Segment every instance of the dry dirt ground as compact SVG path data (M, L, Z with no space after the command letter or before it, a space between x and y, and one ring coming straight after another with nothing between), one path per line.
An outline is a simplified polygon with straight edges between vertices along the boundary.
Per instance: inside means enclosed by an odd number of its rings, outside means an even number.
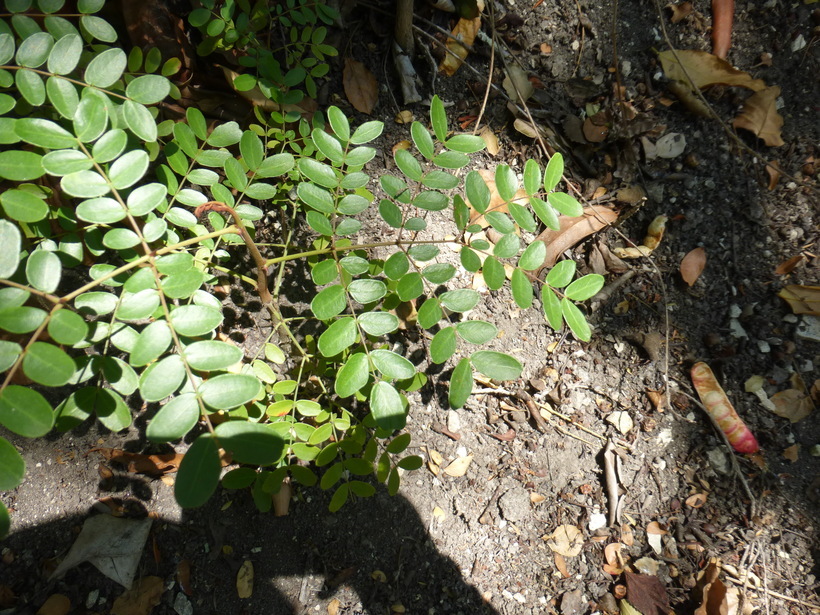
M694 613L703 600L695 581L711 560L721 563L719 581L739 590L742 612L768 614L818 613L820 517L820 412L794 423L770 411L743 386L751 376L762 376L767 395L816 382L820 360L820 323L816 317L795 314L777 294L785 285L818 283L817 115L819 60L817 5L792 0L738 1L730 63L782 90L783 146L769 148L745 133L732 140L717 121L692 115L666 89L655 53L667 48L660 25L663 18L674 47L709 51L710 3L694 0L694 14L675 24L651 2L503 1L497 4L497 31L537 84L530 104L539 123L555 128L558 141L571 144L567 173L587 192L641 185L649 199L616 229L598 233L567 253L586 272L604 267L612 293L591 305L592 342L583 344L549 330L538 310L517 311L506 293L490 294L475 316L492 319L504 333L493 348L518 356L526 368L522 381L482 387L460 411L447 411L435 386L414 394L408 428L427 466L406 476L399 496L383 493L347 504L339 514L327 514L327 494L315 489L298 492L285 518L257 512L248 493L219 491L204 511L181 512L168 484L115 469L110 477L91 447L106 446L149 452L136 431L113 435L96 426L34 442L15 440L29 465L24 485L0 496L13 513L13 534L1 544L0 585L14 592L0 612L34 613L51 592L69 595L76 613L108 613L122 589L85 563L51 586L45 580L103 496L119 498L130 515L155 518L138 574L161 576L166 591L153 613L256 613L577 614L612 611L626 581L618 568L655 575L655 585L633 580L627 590L645 615L661 612L664 597L677 613ZM369 63L381 86L375 115L389 126L371 172L391 171L391 147L408 133L392 119L403 107L386 54L385 17L362 3L348 18L338 48ZM760 459L733 454L695 401L688 371L695 361L708 361L761 445ZM437 92L450 106L450 122L476 113L488 78L490 47L479 42L456 77L432 80L424 54L416 58L425 97ZM492 95L484 120L500 138L500 152L477 161L478 168L505 162L520 170L526 157L542 158L530 139L516 131L503 95ZM586 108L617 109L613 94L618 78L642 123L640 131L614 122L604 142L580 143L577 120ZM665 238L649 259L629 261L625 270L600 261L601 254L631 238L639 244L651 220L662 214L669 217ZM665 132L682 134L687 145L679 157L647 160L640 136L654 142ZM724 123L730 123L748 92L724 87L706 94ZM612 523L605 450L608 439L615 444L622 507ZM707 266L691 288L678 274L682 257L699 246L706 252ZM253 597L238 599L235 578L245 560L254 562ZM439 469L466 455L473 458L464 476L450 477ZM190 564L190 594L186 595L174 576L182 560ZM419 6L419 13L447 29L455 23L449 16ZM777 160L784 174L772 188L762 160ZM778 265L803 254L793 271L777 275ZM339 83L329 87L335 104L346 105ZM420 119L428 113L423 104L409 107ZM497 54L492 82L502 85ZM727 613L717 604L697 613ZM428 22L415 22L424 32L437 33ZM519 391L527 392L538 406L528 405ZM447 382L447 367L432 379Z

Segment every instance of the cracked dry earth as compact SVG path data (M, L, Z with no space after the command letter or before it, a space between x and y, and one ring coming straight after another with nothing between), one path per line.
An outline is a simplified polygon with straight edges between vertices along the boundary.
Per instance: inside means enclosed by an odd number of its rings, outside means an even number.
M674 47L709 51L710 6L697 0L691 17L671 25L669 11L646 2L601 3L552 0L535 3L507 0L496 3L496 30L537 85L530 105L538 122L553 127L560 142L569 144L567 172L588 196L640 185L648 198L636 212L564 253L582 270L605 272L609 288L589 306L594 339L586 344L548 329L539 310L517 311L507 292L489 293L472 317L491 319L503 333L492 348L515 355L526 367L520 382L481 383L463 410L446 410L440 385L413 394L408 428L426 467L405 475L400 494L350 502L337 515L327 513L327 495L315 489L298 492L285 518L257 512L248 493L219 491L204 511L183 512L175 505L170 484L106 466L92 448L101 446L153 453L135 431L112 435L95 426L34 442L13 439L30 468L22 487L0 496L13 513L13 534L1 545L0 584L12 590L18 601L1 613L34 613L52 592L69 595L77 613L109 613L122 588L85 563L54 584L45 581L101 499L113 496L129 515L154 519L138 574L162 577L164 593L153 613L508 614L616 612L625 587L645 615L664 612L664 601L678 613L820 613L817 597L820 415L816 410L796 423L776 415L743 387L751 376L761 376L766 396L816 382L820 350L820 324L816 316L795 314L777 294L787 284L817 284L818 199L817 188L818 13L812 4L788 1L738 2L730 62L781 89L784 146L770 147L740 134L740 142L759 152L754 157L712 121L690 114L667 92L655 52L666 48L659 22L664 19ZM369 58L382 90L375 115L389 126L369 172L392 171L390 149L408 133L394 123L396 81L379 57L388 44L363 3L347 19L339 40L359 59ZM688 371L696 360L708 362L762 447L757 460L731 452L695 400ZM430 79L423 57L416 60L428 91L450 103L450 122L477 113L488 77L499 87L504 77L497 60L490 76L488 44L479 43L453 78ZM515 130L506 99L494 92L483 119L500 139L499 153L476 160L477 169L506 162L519 172L527 156L544 160L532 140ZM637 134L613 119L613 135L591 143L576 128L586 109L615 109L613 94L618 78L646 130ZM651 257L613 266L607 254L627 237L639 243L657 215L668 215L666 235ZM719 562L718 580L739 599L733 611L717 603L703 607L698 577ZM641 136L654 142L668 132L683 135L686 148L676 157L648 160ZM745 93L726 88L706 94L724 123L730 123ZM683 256L699 246L707 255L706 267L693 286L682 281L679 269ZM237 598L236 576L247 559L255 571L252 597ZM247 339L265 335L263 317L251 313ZM783 175L773 187L761 160L777 160ZM189 593L176 581L180 561L190 565ZM423 15L450 29L455 20L419 6ZM431 369L432 382L447 383L451 367ZM620 573L625 568L657 579L643 584ZM798 265L786 274L775 273L779 265L801 254ZM614 471L622 488L613 495L607 488ZM420 104L410 110L424 118L428 110ZM386 232L374 218L372 235Z

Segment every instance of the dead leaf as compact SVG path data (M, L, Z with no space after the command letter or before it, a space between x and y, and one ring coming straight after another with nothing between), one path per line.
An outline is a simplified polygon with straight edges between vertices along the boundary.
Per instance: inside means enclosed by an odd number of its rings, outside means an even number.
M543 503L546 499L546 497L540 494L535 492L531 492L530 495L530 499L531 503L536 504Z
M616 190L614 194L616 201L627 204L634 205L646 200L646 193L642 187L636 184L629 186Z
M551 45L550 45L546 43L541 43L539 47L540 52L546 55L552 53L553 50Z
M769 191L774 190L780 180L782 174L780 168L778 160L774 160L766 165L766 171L769 177L769 182L767 187Z
M621 524L621 541L628 547L634 546L634 534L631 527L627 524Z
M587 237L595 233L616 221L618 216L614 209L598 206L593 213L591 208L585 210L584 216L578 217L559 216L559 230L546 229L535 238L545 242L547 246L547 253L543 267L549 268L553 267L562 253Z
M192 589L190 583L190 561L187 559L182 559L177 566L177 580L183 592L188 596L192 596Z
M787 301L795 314L808 314L820 316L820 286L790 285L786 285L777 295Z
M473 455L471 454L464 457L459 457L452 462L444 469L444 473L452 477L461 477L465 475L473 459Z
M670 608L666 588L658 577L651 575L630 573L628 570L625 575L628 602L643 615L668 615Z
M60 578L70 569L86 561L90 562L109 578L122 585L127 589L131 588L152 523L150 518L138 520L117 518L103 513L86 519L80 532L66 557L52 574L50 580Z
M128 472L158 477L166 473L177 471L184 455L175 453L155 455L147 455L127 452L120 449L108 448L94 448L89 452L98 452L109 461L127 466Z
M780 264L775 270L775 275L786 275L792 272L796 267L802 263L805 258L803 254L801 253L788 259Z
M604 566L604 571L611 575L616 576L622 573L625 566L625 562L621 551L625 546L621 543L617 542L608 544L607 544L604 550L604 554L606 562Z
M253 592L254 570L253 563L249 560L245 560L240 567L237 574L236 583L237 594L240 599L250 598Z
M515 64L511 64L508 68L505 78L502 84L506 92L511 100L520 102L525 101L531 97L534 92L534 86L529 80L526 72Z
M628 412L624 411L616 411L611 413L606 417L606 421L614 426L621 434L625 435L631 431L634 425L633 421Z
M346 97L351 104L356 110L369 115L373 110L378 100L378 85L375 76L364 64L350 57L346 57L343 72L343 85Z
M564 556L556 552L554 555L554 560L556 567L564 578L569 578L570 576Z
M690 507L697 509L702 507L706 503L707 499L707 495L704 493L697 493L685 499L685 504Z
M713 85L722 85L743 87L757 92L766 89L766 84L762 80L753 78L747 73L734 68L727 61L707 52L692 50L678 50L674 51L663 51L658 56L665 74L670 80L682 83L690 89L694 87L700 89ZM692 82L690 86L690 77Z
M584 541L582 533L576 526L567 524L558 526L553 533L545 538L550 549L554 552L560 554L565 557L574 557L580 554Z
M464 45L472 46L481 25L481 20L480 15L472 19L461 18L451 32L451 37L448 37L445 56L439 66L439 70L448 77L453 76L463 63L469 53L467 49Z
M328 603L327 610L327 615L338 615L341 604L339 600L334 598Z
M583 135L586 140L591 143L600 143L606 140L609 133L609 126L605 123L598 123L595 121L595 117L587 117L584 121L582 128Z
M490 155L495 156L499 153L500 147L498 138L489 126L484 126L479 132L479 136L484 140L487 150Z
M782 116L777 112L776 101L782 90L779 86L771 86L755 93L744 102L741 112L733 121L734 128L746 130L752 133L767 145L774 147L784 145L781 132L784 121Z
M770 398L775 407L774 414L787 419L792 423L799 422L811 414L814 409L814 404L810 396L803 391L793 388L776 393Z
M670 21L674 24L679 22L689 16L693 10L693 6L692 2L687 1L679 4L669 4L665 6L671 10L672 14Z
M111 611L111 615L149 615L155 606L159 605L164 589L163 581L160 577L154 576L147 576L140 579L131 590L127 591L117 598L112 607Z
M705 250L700 246L691 251L682 259L679 270L683 279L690 287L693 286L700 276L705 268L707 259Z
M660 158L667 159L672 159L682 155L686 147L686 140L683 134L674 132L665 134L656 141L655 146L655 155Z
M71 609L71 602L67 596L60 594L53 594L46 599L46 600L37 612L37 615L67 615Z
M407 124L411 123L414 119L413 113L409 110L402 110L395 116L394 121L398 124Z
M799 442L787 448L782 453L784 458L794 463L798 461L800 446Z
M662 391L647 389L646 394L656 411L660 413L664 412L664 396Z
M292 488L288 478L281 485L280 490L272 495L274 516L279 517L286 516L288 515L290 503L292 495Z
M694 592L700 596L700 606L695 610L694 615L736 615L738 604L738 593L736 587L729 588L718 578L720 569L719 562L715 557L700 574Z
M647 526L646 531L648 534L663 535L669 534L667 530L663 529L657 521L651 521Z

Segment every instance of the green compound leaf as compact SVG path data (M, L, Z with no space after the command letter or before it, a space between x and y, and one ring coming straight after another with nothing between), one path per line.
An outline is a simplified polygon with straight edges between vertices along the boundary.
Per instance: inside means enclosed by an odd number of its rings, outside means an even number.
M330 222L325 216L315 211L308 211L306 215L306 220L311 229L321 235L329 237L334 234L334 232Z
M524 251L519 259L518 266L522 269L529 271L533 271L540 268L544 263L546 257L547 249L546 244L542 241L538 240L532 242Z
M567 216L574 217L580 217L583 213L583 207L575 198L568 194L560 192L553 192L548 195L548 203L559 212Z
M49 404L41 394L31 388L15 385L8 385L4 390L0 391L0 425L19 435L29 438L35 438L45 436L51 429L54 422L54 412Z
M26 262L26 278L33 287L44 292L51 293L56 290L60 282L62 271L62 265L60 259L54 252L39 249L32 252Z
M219 481L221 466L217 442L211 434L207 433L200 435L193 443L184 456L180 465L175 486L175 497L181 508L193 508L203 505L215 491Z
M400 251L394 253L385 261L384 268L385 275L391 280L398 280L409 271L410 264L405 252Z
M553 191L562 178L564 167L563 157L561 153L556 152L550 159L544 174L544 187L547 192Z
M430 357L433 362L438 364L446 362L455 353L456 347L456 331L455 327L444 327L434 335L430 343Z
M576 263L572 260L567 259L558 263L549 271L545 281L548 285L554 288L563 288L571 282L576 270Z
M0 177L14 181L27 181L39 178L45 173L42 162L42 156L33 152L9 150L9 151L0 152Z
M297 163L298 170L312 182L326 188L333 189L338 187L339 181L332 167L311 158L301 158Z
M334 201L332 195L327 190L309 182L301 182L297 187L297 195L302 202L318 211L330 214L334 213Z
M7 509L5 505L0 501L0 540L4 539L8 535L10 531L11 522L9 514Z
M436 325L440 321L443 315L438 298L431 297L426 300L418 310L417 317L418 324L425 329L429 329Z
M523 176L524 189L529 197L537 193L541 187L541 169L537 162L531 159L528 159L525 164Z
M534 295L534 290L532 284L522 269L516 268L513 272L511 279L511 288L514 300L517 306L523 309L527 309L532 306Z
M247 488L252 485L257 478L257 472L254 468L246 467L240 467L229 471L222 478L222 486L224 489L235 490Z
M520 250L520 238L514 233L510 233L502 236L493 248L493 255L499 258L511 258L517 255Z
M467 155L459 152L451 151L446 151L439 154L433 159L433 163L442 168L451 169L460 169L470 163L470 157Z
M345 158L345 153L343 148L338 140L323 130L316 129L312 132L311 137L316 147L325 157L338 166L344 162Z
M85 15L80 18L81 28L91 36L101 41L111 43L115 42L117 38L116 30L106 21L99 17L92 15Z
M391 351L382 349L377 349L372 351L370 355L373 362L376 367L385 377L398 380L402 380L412 378L416 372L415 368L409 360Z
M350 356L337 373L334 387L337 395L342 398L348 397L354 394L363 388L368 382L370 375L369 367L367 357L364 353L357 353Z
M513 219L521 228L530 232L535 233L537 229L537 223L531 211L526 207L515 202L510 202L508 205L508 209L510 214Z
M21 482L25 472L25 463L22 457L13 445L9 441L4 438L0 437L0 491L6 491L14 489ZM0 526L0 535L2 535L2 529Z
M447 282L455 276L456 270L453 265L446 263L437 263L425 267L421 275L428 281L435 284L443 284Z
M133 150L128 152L112 163L109 169L109 178L114 188L119 190L130 187L143 177L148 167L149 161L148 154L142 150Z
M455 325L456 331L461 338L470 343L478 345L486 343L498 336L498 330L496 326L490 322L477 320L470 320L461 322Z
M350 138L350 143L353 145L359 145L370 142L380 136L384 127L383 122L377 121L371 121L363 124L358 127Z
M105 133L93 146L92 151L92 155L95 161L101 163L109 162L119 157L125 149L127 142L127 134L122 129L114 129Z
M6 32L0 34L0 64L8 64L10 60L14 57L15 51L15 38L10 34Z
M560 301L551 287L545 284L541 289L542 306L548 323L550 327L557 331L561 329L563 321L563 316Z
M163 100L169 95L171 88L170 82L167 78L157 75L143 75L131 81L126 88L126 96L141 104L146 105L154 104Z
M431 160L434 156L435 153L433 140L428 130L418 121L414 121L411 125L411 136L415 145L419 151L426 159Z
M398 206L397 206L392 202L386 199L381 199L379 205L379 213L383 220L392 228L401 228L403 219L402 213Z
M246 374L221 374L202 383L199 388L199 392L203 401L208 405L217 410L228 410L243 405L254 399L260 391L261 385L260 381L254 376Z
M243 133L237 122L233 121L218 124L207 138L207 143L215 148L228 147L234 145L240 141Z
M402 458L397 464L397 466L402 469L408 471L413 471L418 469L422 467L424 463L423 459L417 455L412 455Z
M75 85L65 79L52 76L47 79L46 84L46 91L49 100L59 114L64 118L69 120L73 119L79 104L79 97Z
M485 218L495 230L502 234L510 234L515 232L515 226L511 219L504 213L497 211L490 211L485 214Z
M277 177L287 173L294 168L295 164L294 157L289 153L279 153L264 159L259 166L256 172L256 178L266 178Z
M529 202L535 213L541 221L543 223L549 228L556 231L560 229L560 223L556 211L546 202L536 197L530 197Z
M482 270L485 283L490 290L499 290L504 284L506 277L504 266L495 258L490 256L485 259Z
M346 272L354 276L366 273L369 269L370 265L367 259L354 255L350 255L340 259L339 263Z
M605 281L602 275L596 274L588 274L571 283L565 290L565 296L572 301L583 301L592 297L600 291L603 286Z
M38 328L46 317L46 313L41 309L28 306L21 306L0 311L0 328L12 333L28 333L33 331Z
M171 275L162 280L161 287L164 294L171 299L180 299L187 298L194 294L201 286L205 278L205 274L201 271L197 269L192 269L187 271Z
M359 314L356 318L362 329L369 335L379 337L393 332L398 329L400 322L396 315L386 312L369 312L367 313Z
M75 361L63 350L51 344L37 341L30 345L27 350L22 363L23 371L30 379L40 384L53 387L65 385L72 377L76 369Z
M15 84L20 94L24 100L34 107L40 106L45 102L46 96L45 86L41 77L35 71L28 69L21 69L16 72L15 79Z
M27 143L41 147L51 149L69 148L78 144L77 138L59 125L49 120L38 118L22 118L17 120L14 126L14 131L19 138Z
M139 367L148 364L154 360L167 350L172 341L172 337L170 329L166 321L162 320L158 320L148 325L140 334L130 353L129 364L135 367Z
M185 305L175 308L171 313L171 325L178 334L189 337L195 337L208 334L219 326L222 322L223 316L219 310L214 308L198 305Z
M318 348L321 354L326 357L331 357L340 353L348 348L355 343L358 332L355 319L352 317L344 317L333 322L320 336L318 340Z
M471 289L457 289L445 292L440 297L441 304L451 311L463 313L473 309L478 303L480 299L480 295L475 291Z
M374 384L371 390L370 399L370 405L372 413L378 427L389 432L405 428L406 423L406 413L404 404L401 396L391 384L381 381Z
M78 138L84 142L92 142L101 136L104 132L108 124L107 97L92 90L85 92L92 92L84 95L77 108L77 110L73 119L74 131Z
M102 372L110 385L113 389L122 395L127 396L133 394L139 386L139 379L134 369L129 365L117 357L104 356L101 360Z
M452 137L445 142L445 145L448 149L466 154L476 153L485 149L486 145L483 139L479 135L460 134Z
M353 299L362 304L368 304L379 300L387 294L387 287L381 280L371 279L356 279L348 287L348 291Z
M450 173L438 170L433 170L424 174L422 180L422 184L429 188L437 190L447 190L455 188L459 185L460 181L457 177Z
M422 295L424 291L423 279L420 273L416 272L411 272L401 277L397 285L396 290L397 294L402 301L410 301Z
M132 100L127 100L122 104L123 118L127 126L135 136L147 142L154 142L157 138L157 125L149 110L144 106Z
M143 399L148 402L156 402L164 399L176 391L181 385L185 377L184 365L179 355L172 355L150 365L141 375L139 381L140 392Z
M228 421L216 426L215 434L222 448L231 453L236 462L263 466L275 463L281 458L284 447L284 441L268 424L252 423L244 421Z
M196 425L200 416L200 410L194 393L186 393L173 398L160 409L148 425L146 431L146 437L153 442L163 443L182 438Z
M460 261L463 267L468 271L474 273L480 269L482 264L480 257L471 249L464 246L460 252Z
M423 191L413 198L412 203L415 206L428 211L440 211L446 209L449 205L449 200L446 195L436 191Z
M349 483L344 483L338 487L334 493L329 504L328 509L331 512L336 512L342 508L342 507L348 500L350 491L350 487Z
M563 316L574 335L581 341L589 342L591 338L591 330L584 315L579 308L564 296L561 301L561 311Z
M22 352L22 348L18 343L2 340L0 340L0 373L10 368L16 361Z
M40 197L25 190L10 189L0 193L0 201L7 216L12 219L21 222L36 222L45 218L48 214L49 209L47 203Z
M327 320L341 313L347 307L347 303L344 288L340 285L334 285L326 288L319 292L314 298L311 303L311 310L316 318L320 320Z
M521 363L513 357L503 353L492 351L476 351L471 357L472 365L480 372L489 378L502 381L507 380L514 380L520 377L523 370Z
M127 65L127 57L123 50L118 48L112 48L104 51L93 58L86 68L85 73L85 81L90 85L102 88L106 88L114 84L121 76Z
M408 151L403 149L399 149L395 152L394 157L396 164L405 176L414 181L421 181L423 173L421 166L417 159Z
M398 436L391 441L385 448L387 452L393 455L399 454L405 451L411 442L411 434L406 433Z
M346 142L350 140L350 128L348 120L342 111L337 106L330 106L327 111L328 120L334 133L342 142Z
M445 142L447 135L447 118L445 109L443 103L439 97L436 94L431 101L431 109L430 111L431 121L436 138L441 142Z
M518 189L518 180L514 171L507 165L499 165L496 169L495 177L496 185L499 194L504 201L512 201Z
M59 150L50 152L42 158L42 164L45 171L52 175L60 177L76 172L88 170L93 167L94 161L87 157L85 153L74 150Z
M214 371L228 368L240 362L243 356L243 350L232 344L215 340L208 340L191 343L184 348L183 356L192 369L203 371Z
M463 407L472 392L473 382L472 367L469 358L463 358L458 363L452 373L448 395L449 399L449 403L452 408L459 408Z
M88 326L84 319L78 314L67 309L62 309L53 314L48 324L48 331L53 340L58 343L68 345L73 345L78 343L84 339L88 333Z
M61 186L64 191L71 196L82 198L89 198L102 196L108 193L111 188L105 178L95 171L86 170L74 172L64 176L61 180Z
M411 246L408 250L408 257L417 261L425 262L433 259L439 254L440 250L437 246L430 244L418 244Z

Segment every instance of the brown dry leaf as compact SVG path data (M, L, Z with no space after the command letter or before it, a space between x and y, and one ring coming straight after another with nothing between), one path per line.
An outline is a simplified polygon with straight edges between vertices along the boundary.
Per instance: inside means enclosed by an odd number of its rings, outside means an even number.
M488 153L493 156L496 156L500 150L500 146L498 138L489 126L485 126L479 131L479 135L485 143Z
M775 275L785 275L792 272L796 267L802 263L805 258L803 254L801 253L788 259L780 264L775 270Z
M530 499L531 503L536 504L538 504L545 501L546 497L540 494L535 492L531 492L530 495Z
M713 85L722 85L743 87L757 92L765 89L766 85L762 80L753 78L747 73L734 68L729 62L707 52L691 50L662 51L659 56L665 75L671 80L685 84L691 89L689 78L691 78L695 88L702 88Z
M515 64L511 64L508 68L505 78L502 84L511 101L523 102L530 98L534 92L534 86L527 76L526 72Z
M634 546L634 534L632 528L627 524L622 524L621 529L621 541L628 547Z
M556 552L554 555L554 560L556 567L564 578L569 578L570 576L564 556Z
M182 559L177 566L177 580L183 592L189 597L193 594L190 582L190 561L187 559Z
M787 285L777 295L788 302L794 313L799 314L808 314L820 316L820 286L791 285Z
M664 412L664 396L661 390L655 390L647 389L646 393L655 410L660 413Z
M601 143L606 139L609 133L609 127L606 123L600 124L595 122L593 118L587 117L583 123L582 130L584 137L589 143Z
M604 567L605 572L614 576L616 576L622 573L625 565L625 562L621 551L625 546L621 543L617 542L606 545L604 552L606 563Z
M777 112L776 101L782 90L779 86L771 86L755 93L744 102L741 112L733 121L734 128L746 130L753 133L767 145L774 147L784 145L781 132L784 121L783 117Z
M674 24L679 22L691 14L693 10L693 6L692 2L687 1L679 4L671 4L666 5L671 11L672 15L670 21Z
M552 53L552 46L547 43L541 43L539 47L540 52L546 55Z
M668 615L670 608L666 588L659 578L652 575L631 573L627 571L625 575L627 590L626 600L643 615Z
M67 615L71 609L71 602L67 596L60 594L53 594L46 600L37 612L37 615Z
M408 110L402 110L395 116L394 121L398 124L408 124L412 122L414 118L412 111Z
M803 391L792 388L776 393L770 398L776 408L772 411L777 415L786 418L792 423L796 423L810 415L814 409L814 404L810 396Z
M663 535L669 534L667 530L663 529L657 521L651 521L647 526L646 531L648 534Z
M702 273L706 265L707 258L705 250L700 246L691 251L682 259L679 270L683 279L690 287L694 285Z
M236 586L238 597L241 599L251 598L253 592L254 570L252 562L249 560L245 560L238 570L236 581Z
M547 254L543 267L553 267L561 254L587 237L595 233L616 221L618 216L614 209L598 206L594 212L590 209L585 210L585 214L580 217L559 216L559 222L560 230L545 229L536 239L546 242L547 247Z
M514 129L528 138L536 139L540 137L543 138L548 138L550 135L543 127L534 125L523 119L517 118L514 122Z
M769 191L774 190L780 180L782 174L780 168L779 163L776 159L766 165L766 171L769 177L769 182L767 187Z
M694 615L737 615L738 593L736 587L729 588L718 578L720 569L718 559L713 558L699 576L697 585L694 591L700 594L701 600L700 606L695 610Z
M473 459L473 455L471 454L464 457L459 457L452 462L444 469L444 473L452 477L460 477L465 475Z
M341 604L339 600L334 598L328 603L327 610L327 615L338 615Z
M550 549L554 552L566 557L574 557L580 554L584 541L582 533L576 526L567 524L557 527L553 533L545 538Z
M149 615L155 606L159 605L164 589L163 581L160 577L154 576L147 576L138 580L132 589L127 591L117 598L111 610L111 615Z
M366 114L370 114L378 101L378 86L376 78L370 70L362 63L347 56L343 72L343 85L346 97L356 110Z
M145 474L151 476L160 476L166 473L176 472L184 455L180 454L173 454L147 455L127 452L120 449L108 448L94 448L89 452L98 452L106 459L114 463L122 464L127 467L129 473Z
M685 499L685 504L690 507L697 509L702 507L706 503L707 499L707 495L704 493L697 493Z
M461 43L471 47L481 26L481 18L478 16L473 19L469 19L461 18L457 23L451 33L452 37L447 39L445 56L439 66L439 70L447 76L453 76L463 63L468 54L468 50Z
M615 191L614 196L617 202L634 205L646 200L646 191L640 186L636 184L635 185L627 186L619 189Z
M800 445L801 444L797 443L785 449L782 454L784 458L794 463L798 461L799 455Z

